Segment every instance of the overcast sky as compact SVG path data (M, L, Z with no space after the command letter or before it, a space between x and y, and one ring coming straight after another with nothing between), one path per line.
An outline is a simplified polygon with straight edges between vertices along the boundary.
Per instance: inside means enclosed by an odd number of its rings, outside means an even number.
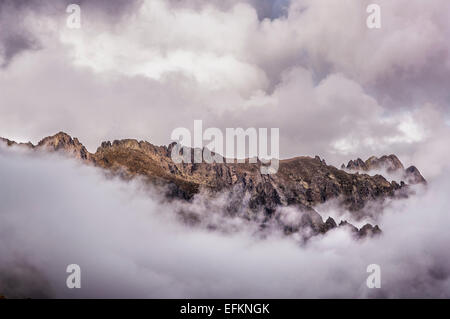
M438 176L447 165L449 131L450 89L450 2L446 0L373 0L369 1L293 0L213 0L81 1L81 29L69 29L66 24L66 6L73 1L1 0L0 8L0 136L22 141L36 141L61 130L78 137L92 152L104 140L127 138L145 139L155 144L169 144L171 131L178 126L192 128L194 119L202 119L205 127L280 127L280 150L282 157L319 154L334 166L353 158L396 153L406 165L415 164L429 179ZM382 29L368 29L366 8L371 2L381 5Z

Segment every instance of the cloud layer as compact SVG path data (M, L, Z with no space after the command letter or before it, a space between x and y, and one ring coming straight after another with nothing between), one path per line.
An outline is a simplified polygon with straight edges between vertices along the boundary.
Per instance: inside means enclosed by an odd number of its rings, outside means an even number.
M381 237L357 242L343 229L332 231L325 237L316 237L303 247L294 238L282 236L273 231L264 237L256 236L254 225L230 219L224 227L232 231L213 231L203 227L188 226L177 217L179 204L162 203L156 199L159 195L138 181L128 182L106 178L99 170L56 155L31 156L0 149L1 204L0 215L0 292L10 297L66 297L203 298L400 297L450 297L450 262L446 248L450 240L446 227L449 222L448 203L445 199L449 181L448 173L431 185L428 191L410 199L391 203L379 222L384 231ZM369 290L365 283L367 276L366 269L369 264L380 264L382 271L382 289ZM66 266L75 263L81 266L81 289L70 290L66 286ZM213 220L221 210L220 199L211 205L190 204L190 210ZM332 213L333 207L320 209L324 217Z

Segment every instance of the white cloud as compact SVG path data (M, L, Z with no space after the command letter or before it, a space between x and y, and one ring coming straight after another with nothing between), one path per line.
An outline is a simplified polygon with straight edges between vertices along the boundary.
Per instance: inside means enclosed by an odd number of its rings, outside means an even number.
M62 42L74 46L74 64L88 66L99 72L118 72L129 76L142 75L158 80L164 80L166 74L181 73L187 77L191 77L207 89L225 89L232 88L245 93L256 88L266 88L267 80L263 70L244 60L244 52L249 35L257 26L258 20L255 9L246 4L237 4L231 8L229 12L224 12L211 6L204 7L200 12L185 8L174 9L165 1L146 1L133 19L125 21L117 28L121 32L111 32L106 25L100 33L97 25L77 31L63 28L60 36Z
M45 15L43 10L25 14L23 28L34 36L41 45L40 51L24 51L0 72L0 90L1 102L0 136L36 140L61 130L77 136L93 151L102 140L129 137L148 140L156 144L167 144L172 130L177 127L192 127L194 119L201 119L208 127L280 127L282 157L318 154L337 166L352 158L395 153L403 160L435 176L446 164L436 157L444 157L447 148L432 149L438 139L443 142L448 133L439 123L448 115L448 77L450 64L448 56L448 1L434 0L424 5L422 1L380 1L383 22L381 30L369 30L365 25L367 1L336 2L300 0L292 1L285 15L278 15L270 19L261 19L261 11L268 3L249 1L205 2L194 0L182 4L158 0L150 0L113 22L87 4L82 4L83 26L79 31L65 28L65 11ZM429 104L440 114L432 121L424 122L413 112L430 113ZM428 168L427 162L440 162L435 169Z
M144 187L139 181L129 182L106 178L96 169L56 155L27 156L2 147L0 151L0 175L2 180L0 195L0 281L1 293L11 297L128 297L227 298L376 297L449 297L450 260L446 251L450 238L446 226L450 222L446 197L449 182L448 173L429 185L429 190L407 200L392 202L379 222L383 230L382 237L356 242L344 230L332 231L327 236L314 238L307 246L301 246L294 239L281 237L275 232L264 238L253 235L257 226L229 219L225 225L220 218L221 200L179 205L158 203L158 194ZM191 227L181 223L174 214L181 206L222 227L233 227L235 231L226 233ZM382 271L382 290L369 290L365 285L367 264L378 263ZM73 263L80 264L82 289L69 290L66 286L66 266ZM286 210L286 218L295 219L296 209Z

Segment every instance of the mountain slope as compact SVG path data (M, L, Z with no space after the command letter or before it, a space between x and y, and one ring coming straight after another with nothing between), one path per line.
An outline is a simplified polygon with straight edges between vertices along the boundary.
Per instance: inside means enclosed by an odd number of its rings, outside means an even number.
M95 153L91 153L75 138L61 132L56 135L44 138L36 146L30 143L20 144L4 139L5 145L23 147L40 151L58 151L126 178L143 177L153 184L165 186L168 197L190 200L200 192L206 192L211 194L228 191L233 193L233 200L229 204L229 210L238 210L246 197L250 212L263 210L265 215L276 218L277 207L294 206L305 213L301 222L308 225L317 233L323 233L337 226L335 221L330 219L325 222L314 210L315 205L334 199L345 208L354 212L361 211L369 201L380 200L406 193L408 185L404 183L390 182L380 175L371 176L367 174L351 173L327 164L318 157L298 157L281 161L277 174L265 175L260 174L260 162L253 164L248 163L236 164L209 164L205 163L193 164L177 164L172 161L170 155L174 144L167 146L155 146L147 142L130 139L102 143ZM362 234L379 232L379 228L366 225L363 229L355 231ZM401 163L395 156L397 166L403 168ZM412 174L418 171L409 168ZM339 226L349 226L346 222Z

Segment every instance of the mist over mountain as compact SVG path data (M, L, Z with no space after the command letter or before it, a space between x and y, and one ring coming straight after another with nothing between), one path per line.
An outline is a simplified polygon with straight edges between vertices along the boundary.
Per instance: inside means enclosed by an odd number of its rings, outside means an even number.
M405 169L403 165L396 155L390 154L392 155L379 157L373 156L364 161L359 158L356 160L350 160L346 167L343 163L341 168L353 172L358 172L376 174L378 173L387 177L393 180L403 180L410 184L426 184L426 180L421 174L419 170L413 165Z
M380 192L359 211L337 196L310 207L320 213L319 217L325 219L333 215L340 227L332 227L326 232L315 232L311 224L302 225L303 215L315 220L316 213L300 202L265 209L265 202L256 211L249 205L253 196L248 190L243 199L231 183L215 192L213 187L208 191L195 190L190 198L185 191L175 192L168 184L178 190L184 189L178 179L169 180L169 170L151 179L153 171L131 171L133 167L150 167L140 161L151 156L165 161L161 153L167 148L130 140L104 143L95 154L86 153L80 142L64 134L57 134L36 145L7 142L0 144L1 203L0 216L0 260L2 294L12 297L226 297L448 297L450 265L445 248L450 238L444 228L448 222L447 205L442 193L448 185L447 175L426 185L402 186L392 195ZM358 237L338 216L351 217L356 223L359 213L371 211L383 232L377 236ZM280 164L293 172L315 170L335 171L320 159L307 158ZM373 263L379 264L383 270L383 289L371 290L365 286L366 266ZM79 264L83 272L82 290L67 290L65 267L73 262ZM358 174L345 174L352 182L376 186L384 179ZM196 173L187 165L178 177L203 186L204 181L195 178L203 175L203 169ZM121 151L128 153L127 162L119 162ZM105 155L105 149L115 148L116 153ZM99 159L108 160L111 166L105 167ZM234 186L243 187L237 178ZM253 211L254 218L247 217Z
M407 298L450 297L449 223L450 155L450 0L345 0L77 0L0 0L0 298L75 297L286 298ZM203 155L199 136L202 129L218 132L241 128L271 133L270 153L280 161L275 174L261 174L267 166L263 154L254 162L198 163L176 163L172 159L174 132L187 131L194 141L190 156ZM82 289L68 289L66 266L78 263L82 272ZM382 287L370 289L366 283L368 265L380 266ZM264 147L258 134L259 150Z
M277 174L262 174L260 170L261 162L231 163L173 163L171 155L174 142L168 146L154 146L148 142L129 139L103 142L95 153L90 153L77 138L73 138L65 133L61 132L52 136L46 137L35 145L30 143L20 144L4 139L5 145L43 152L59 152L79 160L87 165L92 165L103 169L108 174L116 175L127 180L138 177L155 187L159 187L164 194L163 198L169 200L180 199L191 203L198 194L212 198L216 198L218 194L227 193L228 199L224 206L225 214L259 222L262 228L274 222L287 234L302 233L305 240L313 235L322 234L337 227L349 227L357 237L381 233L379 226L367 223L359 229L345 220L323 219L314 207L332 200L338 207L351 212L353 220L358 221L369 216L376 220L382 209L377 212L367 208L366 204L376 202L381 208L386 199L406 197L411 193L409 189L410 185L427 183L419 173L420 179L412 179L405 175L411 184L407 184L403 181L389 181L381 175L353 174L326 164L325 160L319 158L299 157L281 161ZM204 219L191 212L188 207L179 210L180 215L189 223L202 223ZM295 207L299 212L296 216L288 218L283 212L283 207ZM403 164L394 156L380 158L379 165L387 158L396 164L395 169L403 169ZM351 161L346 169L354 169ZM411 169L404 170L405 174Z

